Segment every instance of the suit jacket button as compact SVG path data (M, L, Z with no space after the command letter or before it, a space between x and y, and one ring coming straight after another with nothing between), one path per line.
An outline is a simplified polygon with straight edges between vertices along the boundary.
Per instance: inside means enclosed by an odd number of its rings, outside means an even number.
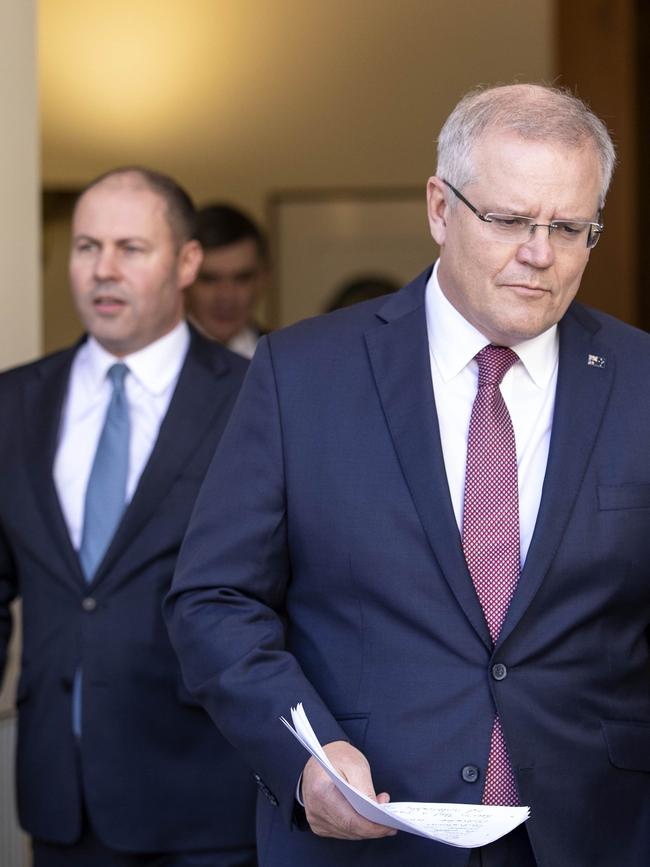
M479 769L476 765L468 764L462 768L461 772L461 776L464 781L470 783L474 783L478 781L480 774Z
M90 597L85 597L82 601L82 606L83 610L87 612L91 612L95 610L97 606L97 602L95 598L88 596Z
M499 681L504 680L507 676L507 668L504 664L500 663L495 663L492 668L492 676L494 680Z

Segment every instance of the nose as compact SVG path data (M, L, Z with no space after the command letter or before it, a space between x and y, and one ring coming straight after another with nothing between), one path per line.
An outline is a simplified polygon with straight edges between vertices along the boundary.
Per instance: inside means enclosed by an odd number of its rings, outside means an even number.
M535 225L531 235L527 241L519 246L517 252L517 257L518 261L536 268L548 268L553 264L555 256L555 252L551 242L548 225Z
M99 250L95 259L94 276L99 281L103 281L115 279L118 275L117 261L115 251L105 245Z
M220 304L230 307L236 303L240 294L238 284L236 279L224 278L214 287L213 296L214 300Z

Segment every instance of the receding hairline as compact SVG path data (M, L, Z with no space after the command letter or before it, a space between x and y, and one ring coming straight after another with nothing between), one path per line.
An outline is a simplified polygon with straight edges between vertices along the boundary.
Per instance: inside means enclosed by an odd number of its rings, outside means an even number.
M538 84L513 84L484 88L477 88L466 95L459 103L480 112L480 118L475 127L476 137L491 131L515 132L525 139L542 141L549 139L561 141L569 146L580 147L588 140L596 144L592 130L581 115L581 110L588 106L567 91ZM546 114L550 108L555 110L552 115Z
M86 186L78 195L75 203L74 210L76 210L84 198L90 193L95 190L107 187L116 188L122 188L138 192L142 191L149 192L156 196L167 209L167 203L163 195L149 184L143 175L135 171L126 171L124 172L112 172L95 180Z
M90 181L80 192L74 206L73 216L83 198L94 189L106 186L124 187L136 191L149 191L160 200L164 208L164 217L175 241L179 246L195 237L196 223L196 210L188 193L171 177L141 166L125 166L107 171Z

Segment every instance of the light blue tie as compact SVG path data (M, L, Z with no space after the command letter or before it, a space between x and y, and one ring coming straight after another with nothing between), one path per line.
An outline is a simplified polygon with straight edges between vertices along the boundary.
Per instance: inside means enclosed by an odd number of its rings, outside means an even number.
M86 581L91 581L111 541L125 508L129 458L130 427L128 406L124 383L129 368L122 363L115 363L106 374L113 388L90 474L86 491L83 528L79 556ZM73 731L79 737L81 733L81 699L82 673L80 667L75 673L73 686L72 707Z
M123 363L116 363L108 370L107 377L111 381L113 388L86 489L82 538L79 554L83 570L87 581L91 580L111 541L125 508L129 457L130 428L128 404L124 384L128 369Z

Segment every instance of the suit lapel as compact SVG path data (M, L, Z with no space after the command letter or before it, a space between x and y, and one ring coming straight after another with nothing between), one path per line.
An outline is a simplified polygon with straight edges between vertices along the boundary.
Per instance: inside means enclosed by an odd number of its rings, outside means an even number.
M439 566L462 609L487 647L492 647L487 628L465 561L449 494L432 389L423 293L429 276L427 272L382 307L378 315L384 324L365 333L370 361L387 422L407 485ZM614 352L599 338L599 324L581 305L573 305L560 323L559 370L550 447L539 512L526 562L499 638L499 646L509 636L532 601L551 564L569 520L605 412L615 372ZM607 359L604 367L588 363L589 356Z
M559 371L549 454L537 521L523 570L499 638L499 645L508 637L532 601L550 567L570 518L598 433L610 394L615 372L615 359L613 351L603 343L598 333L600 325L584 308L574 304L560 323ZM606 360L604 367L588 363L589 356Z
M221 410L224 402L231 397L230 390L223 387L223 376L229 369L226 362L212 351L213 347L205 340L192 331L192 340L167 412L162 422L154 448L141 476L136 490L93 580L93 585L104 578L119 555L127 549L138 532L163 499L171 486L195 452L199 443L213 425L214 418Z
M35 368L35 377L25 390L25 422L22 429L26 431L26 454L30 457L28 462L37 501L46 530L51 534L54 544L52 550L59 552L64 558L68 568L65 573L74 576L76 582L85 582L77 554L72 544L54 482L53 469L57 446L63 405L65 399L72 361L78 349L78 345L44 361L40 366Z
M377 387L400 465L420 519L439 566L459 603L481 639L490 647L490 639L485 619L467 569L449 492L434 401L424 305L424 293L430 272L427 272L387 302L377 314L384 324L366 332L366 342Z

